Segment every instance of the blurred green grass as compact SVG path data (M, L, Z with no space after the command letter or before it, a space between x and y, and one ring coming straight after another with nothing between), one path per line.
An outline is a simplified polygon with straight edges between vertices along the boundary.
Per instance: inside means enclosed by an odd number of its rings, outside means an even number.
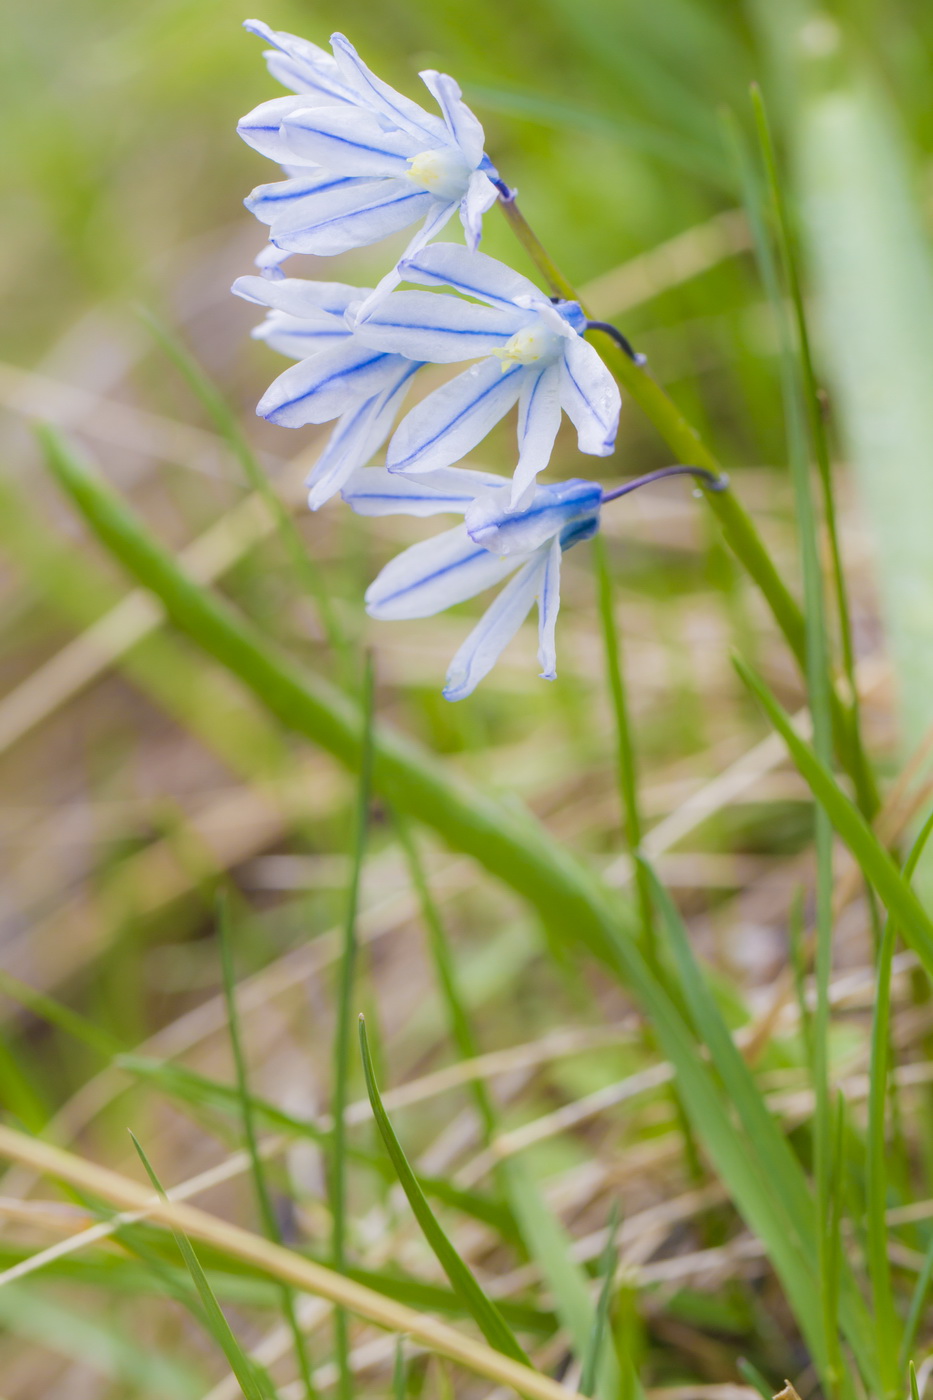
M315 960L341 913L352 784L316 754L309 756L185 642L164 633L3 756L4 952L27 979L54 990L129 1047L164 1032L153 1053L170 1055L181 1026L219 986L212 889L232 869L245 903L237 950L242 979L284 979L246 1027L263 1094L305 1113L326 1102L331 996ZM270 167L236 138L236 118L276 91L239 13L225 3L41 3L11 12L0 64L2 235L0 358L105 394L80 431L159 535L179 547L239 501L242 487L221 453L211 476L153 458L154 425L141 419L132 451L114 436L113 402L207 429L203 411L135 320L134 303L153 305L174 323L234 403L269 464L307 447L306 437L255 424L251 408L280 362L245 338L253 314L226 293L262 241L240 200ZM609 271L740 202L720 109L749 129L748 81L763 82L793 195L811 100L867 69L896 123L915 247L929 253L933 10L920 0L844 0L826 10L772 1L495 0L337 4L274 4L261 18L320 42L339 26L383 76L417 96L421 66L452 71L485 123L491 152L557 261L580 283ZM394 629L367 627L360 612L364 583L418 526L365 528L335 509L299 522L350 635L377 643L381 712L496 792L523 796L569 846L610 869L620 847L592 578L583 550L567 558L559 683L540 685L526 637L468 705L449 707L438 694L443 669L471 610ZM801 686L754 596L691 498L671 490L607 521L649 821L661 820L766 733L727 666L731 643L765 671L789 707L803 703ZM657 374L718 448L795 587L798 579L778 380L778 339L751 259L742 254L636 305L623 323ZM0 1293L9 1400L80 1385L96 1400L204 1392L218 1361L162 1301L154 1305L134 1263L102 1252L72 1274ZM808 878L811 810L788 772L721 810L663 867L736 1023L778 989L794 888ZM652 1385L732 1381L742 1352L774 1378L807 1364L793 1323L765 1267L731 1260L731 1275L676 1274L676 1254L714 1248L742 1228L718 1198L671 1226L655 1268L616 1319ZM544 937L514 899L429 851L479 1044L487 1050L624 1021L632 1005L605 978ZM236 1133L210 1102L174 1105L155 1088L107 1070L118 1097L82 1119L102 1058L5 1002L4 1108L35 1127L68 1104L90 1155L127 1167L126 1122L163 1146L158 1166L174 1182L233 1147ZM12 389L3 423L10 487L34 508L32 526L6 501L0 543L8 567L1 667L12 689L125 592L126 581L65 522L20 423ZM579 1239L605 1225L607 1195L618 1187L632 1212L693 1190L668 1098L653 1089L623 1114L601 1116L528 1149L532 1177L556 1191L565 1228ZM394 1084L450 1061L445 1025L414 912L379 913L405 883L383 814L377 811L366 910L375 945L362 990L381 1082ZM266 540L228 571L222 589L300 659L327 672L333 663L276 541ZM652 1049L631 1026L613 1045L552 1062L502 1095L501 1128L510 1131L654 1063ZM844 474L840 486L860 652L884 646L864 515ZM431 1261L380 1183L354 1181L354 1249L366 1254L375 1217L419 1276L431 1276ZM890 1168L892 1205L928 1194L921 1089L897 1135ZM406 1143L439 1153L469 1100L463 1087L399 1113ZM629 403L610 474L632 474L670 459ZM768 1091L805 1084L801 1039L791 1032L767 1045L754 1071ZM848 428L847 395L858 394L862 262L836 290L856 352L833 427ZM929 1060L923 991L899 983L902 1066ZM872 754L890 770L900 765L890 693L866 706ZM185 1052L193 1068L231 1082L222 1020ZM831 1029L834 1065L863 1064L865 1004ZM296 1169L289 1180L304 1239L325 1229L314 1179ZM930 1230L920 1223L897 1234L899 1298L907 1295ZM869 940L851 905L839 931L843 967L864 967ZM250 1343L274 1325L273 1303L246 1293L236 1320ZM855 1120L847 1191L854 1220L862 1200L861 1121ZM364 280L383 270L384 248L348 256L337 275ZM896 373L899 346L871 300L880 367ZM483 446L484 464L510 470L512 441L504 429ZM483 247L515 261L510 234L492 211ZM555 466L570 475L582 467L565 436ZM809 1128L796 1119L791 1142L809 1163ZM219 1265L211 1270L224 1301L240 1296ZM517 1260L480 1252L480 1267L503 1271ZM251 1211L246 1193L229 1193L219 1207ZM429 1369L416 1383L444 1395L444 1379ZM829 19L843 42L824 53ZM923 336L913 346L922 394ZM105 1264L119 1276L98 1293Z

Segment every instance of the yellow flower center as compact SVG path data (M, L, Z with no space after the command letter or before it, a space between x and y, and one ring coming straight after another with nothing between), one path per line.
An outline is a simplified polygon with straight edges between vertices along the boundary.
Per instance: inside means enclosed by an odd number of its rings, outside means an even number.
M420 152L408 161L408 175L411 180L439 198L456 199L463 196L469 183L471 171L459 150L451 147L442 148Z
M493 352L501 359L503 373L517 365L529 365L539 361L554 358L556 352L559 348L559 337L540 320L538 320L516 332L503 347Z

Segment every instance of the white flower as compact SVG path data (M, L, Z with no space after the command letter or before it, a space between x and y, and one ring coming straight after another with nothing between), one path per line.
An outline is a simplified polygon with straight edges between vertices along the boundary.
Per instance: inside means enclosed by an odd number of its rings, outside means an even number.
M398 513L425 516L446 513L464 514L464 524L414 545L389 562L366 592L368 614L378 619L411 619L432 615L469 598L513 575L456 653L447 674L444 696L451 701L465 698L488 673L537 600L539 624L539 659L544 679L556 678L555 629L559 606L560 562L562 551L597 532L603 492L598 483L578 479L538 486L528 507L519 513L508 508L509 482L500 476L455 468L441 469L422 479L370 468L355 472L343 489L343 497L357 513L372 516Z
M338 419L330 439L308 478L309 506L315 510L338 491L353 471L367 463L388 436L400 404L421 363L394 353L377 352L358 340L344 316L348 306L366 297L371 289L296 279L271 281L261 276L239 277L232 289L237 295L270 308L268 316L252 333L281 353L299 362L276 377L257 407L257 415L283 426L296 427Z
M587 321L577 302L553 302L527 279L491 257L453 244L439 243L405 259L399 266L405 280L441 287L446 286L486 304L446 294L411 291L394 292L375 306L362 307L356 323L359 338L374 347L441 363L472 359L480 361L429 395L406 415L390 441L386 463L391 472L423 474L452 464L468 454L517 401L519 452L510 502L513 508L528 503L537 474L547 466L564 409L576 427L580 451L604 457L613 451L621 408L618 386L596 351L583 337Z
M252 20L248 26L276 44L269 65L275 76L298 89L296 95L267 101L243 118L237 130L249 144L285 167L292 179L256 188L246 201L247 207L269 226L271 243L282 252L333 255L377 241L422 219L422 224L402 258L421 248L459 211L469 246L476 248L481 234L482 216L497 199L496 171L484 154L484 132L452 77L427 69L420 75L441 109L441 118L428 112L374 76L342 34L332 36L333 58L307 41L272 31ZM373 294L374 300L399 282L398 269L392 269Z

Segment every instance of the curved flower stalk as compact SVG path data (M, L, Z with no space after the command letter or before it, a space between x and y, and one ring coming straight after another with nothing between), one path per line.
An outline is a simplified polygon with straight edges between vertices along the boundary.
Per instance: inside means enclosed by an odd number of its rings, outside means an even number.
M483 128L463 100L458 84L449 76L428 69L420 74L443 114L433 115L380 80L363 63L353 46L339 33L332 37L333 58L312 44L250 21L247 26L275 44L269 69L289 86L302 85L294 96L266 101L242 119L237 130L250 145L284 166L292 178L256 188L246 201L247 207L270 228L270 242L283 253L333 255L381 240L421 219L422 225L401 257L407 258L420 249L459 211L468 244L475 249L481 236L482 216L498 198L497 173L485 155ZM373 301L401 281L397 266L390 271L371 295Z
M367 462L387 438L410 382L422 363L399 354L374 351L358 339L346 318L347 307L367 296L371 289L296 279L269 280L260 276L239 277L231 289L239 296L270 308L268 316L251 332L280 353L299 361L275 379L256 407L258 415L283 426L294 427L337 420L328 443L307 479L309 506L315 510L336 493L352 473Z
M606 457L614 448L621 403L618 385L594 348L582 336L588 322L578 303L551 300L526 278L487 255L442 242L405 259L400 265L405 280L438 287L446 286L486 304L434 292L400 291L358 312L355 328L360 339L374 348L443 363L485 357L428 396L406 415L390 441L386 465L391 472L423 474L451 465L471 451L516 402L519 406L519 458L513 481L510 508L521 509L531 501L536 477L548 464L564 410L577 428L579 449L585 453Z
M543 679L556 679L555 627L559 608L560 561L563 550L597 533L602 492L598 483L577 479L537 487L531 503L520 513L509 509L509 482L506 478L460 468L439 469L428 478L400 477L380 468L357 471L343 488L343 497L359 515L408 514L418 516L452 513L464 514L464 524L408 548L383 569L366 593L367 613L378 619L409 619L434 615L512 576L452 659L443 694L450 701L466 698L488 673L537 601L539 629L539 659Z

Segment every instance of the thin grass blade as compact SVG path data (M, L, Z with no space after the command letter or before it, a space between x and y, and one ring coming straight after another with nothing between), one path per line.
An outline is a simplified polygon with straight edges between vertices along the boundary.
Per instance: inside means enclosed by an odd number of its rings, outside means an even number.
M246 1400L268 1400L276 1394L266 1379L261 1381L255 1365L242 1350L219 1304L189 1239L180 1232L173 1231L173 1235L200 1298L210 1332L221 1348ZM165 1200L165 1191L140 1143L131 1132L133 1144L155 1190Z
M407 1159L383 1106L376 1081L367 1039L364 1018L359 1016L360 1046L366 1085L377 1126L401 1184L424 1235L454 1289L462 1299L490 1346L517 1361L531 1365L523 1349L496 1306L483 1292L469 1268L457 1252L433 1214Z

